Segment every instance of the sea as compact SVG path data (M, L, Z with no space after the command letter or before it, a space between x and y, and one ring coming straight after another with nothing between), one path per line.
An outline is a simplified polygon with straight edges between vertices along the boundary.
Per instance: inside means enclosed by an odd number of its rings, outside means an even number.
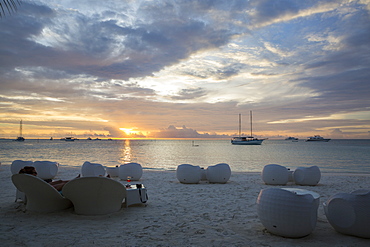
M191 164L206 167L220 163L228 163L234 172L261 172L264 166L268 164L277 164L285 166L293 170L298 167L305 167L315 165L319 167L322 172L337 173L363 173L370 174L370 140L358 139L354 140L342 139L334 139L328 142L306 142L302 139L297 142L285 140L266 140L260 145L253 146L243 145L232 145L229 140L198 139L164 140L85 140L68 141L40 139L27 139L23 143L7 139L0 139L0 163L5 164L10 164L15 160L29 160L36 161L45 160L58 162L62 166L69 166L80 167L86 161L112 167L131 162L140 163L144 169L169 170L175 170L179 164Z

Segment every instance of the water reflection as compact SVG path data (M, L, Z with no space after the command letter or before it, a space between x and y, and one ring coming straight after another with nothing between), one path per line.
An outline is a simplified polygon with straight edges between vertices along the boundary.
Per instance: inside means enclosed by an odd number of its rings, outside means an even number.
M228 163L234 171L247 171L260 172L266 164L279 164L294 169L299 166L318 165L322 172L355 172L370 173L370 140L333 140L327 143L288 142L284 140L267 140L260 146L239 146L231 145L229 140L200 140L196 142L200 146L194 147L191 140L141 140L91 141L83 140L72 142L41 140L27 140L23 143L0 139L0 160L3 166L17 159L34 161L39 160L56 161L62 165L80 167L86 161L94 163L99 163L105 166L112 166L132 162L136 162L147 168L175 170L178 165L186 163L205 167L219 163Z
M127 163L131 162L132 156L132 152L130 144L130 140L127 139L126 141L125 139L124 146L121 151L121 157L120 159L121 163Z

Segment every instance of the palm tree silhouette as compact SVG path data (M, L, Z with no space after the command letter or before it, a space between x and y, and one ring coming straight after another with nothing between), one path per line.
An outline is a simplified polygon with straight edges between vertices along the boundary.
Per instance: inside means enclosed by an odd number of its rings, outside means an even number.
M16 11L17 9L17 5L20 5L21 0L0 0L0 18L1 18L7 14L5 13L11 14L11 13Z

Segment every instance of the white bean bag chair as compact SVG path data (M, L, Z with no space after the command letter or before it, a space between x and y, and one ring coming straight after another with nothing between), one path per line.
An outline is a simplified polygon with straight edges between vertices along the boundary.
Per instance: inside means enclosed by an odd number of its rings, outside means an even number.
M317 220L317 212L319 204L319 194L307 190L291 188L268 188L260 191L257 201L257 211L260 221L267 230L272 233L283 237L296 238L307 236L314 230Z
M71 201L62 196L55 188L40 178L32 175L26 174L13 174L12 177L12 181L18 190L25 193L27 200L26 209L30 211L42 213L46 213L58 211L71 207L72 205Z
M289 170L285 167L277 164L271 164L264 166L262 173L262 179L265 184L274 185L285 185L288 183L290 174Z
M86 161L82 166L81 173L83 177L92 177L105 176L105 171L104 167L100 164L96 163L91 163Z
M339 193L330 197L324 204L324 210L327 218L332 227L337 231L343 234L355 236L365 238L370 238L370 190L358 190L350 193Z
M140 164L136 163L129 163L121 165L120 164L119 171L119 176L121 180L127 180L127 179L129 176L132 181L138 181L142 177L143 171L142 167Z
M293 175L295 183L299 185L303 185L314 186L318 184L321 178L321 172L318 166L312 166L310 167L299 167L294 171Z
M11 173L14 174L18 174L20 170L26 166L33 166L33 161L14 160L11 165L10 170L11 168Z
M106 167L106 171L109 176L112 177L119 177L119 167Z
M59 165L57 162L45 161L35 161L33 164L37 172L37 176L44 180L49 179L53 179L57 174Z
M62 192L65 197L72 201L76 214L87 215L103 215L119 211L121 209L123 201L126 196L126 189L124 185L119 182L109 178L103 177L80 177L82 178L77 178L70 181L63 186Z
M198 184L201 179L201 170L200 166L195 166L188 164L182 164L178 166L176 172L177 179L178 179L180 183L189 184Z
M209 183L227 183L231 176L231 170L229 165L225 163L220 163L213 166L209 166L206 171L206 176Z

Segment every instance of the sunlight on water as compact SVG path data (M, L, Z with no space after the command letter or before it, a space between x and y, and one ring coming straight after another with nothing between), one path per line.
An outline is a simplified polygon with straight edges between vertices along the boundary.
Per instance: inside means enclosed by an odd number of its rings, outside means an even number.
M102 164L106 166L114 166L130 162L138 162L145 168L171 170L175 170L178 165L186 163L205 167L219 163L226 163L230 165L233 171L247 171L260 172L266 164L278 164L286 166L292 169L301 166L318 165L323 172L361 172L370 173L370 140L333 140L327 143L294 142L281 140L265 140L261 146L249 146L231 145L229 140L196 140L195 144L190 140L155 140L93 141L83 140L71 142L56 140L27 140L21 143L8 140L0 140L0 161L4 164L8 164L17 159L38 161L43 160L58 161L61 165L72 166L80 166L86 161Z
M125 140L124 143L124 147L122 149L122 156L123 156L120 160L121 162L119 163L127 163L131 162L131 157L132 157L130 144L130 140Z

